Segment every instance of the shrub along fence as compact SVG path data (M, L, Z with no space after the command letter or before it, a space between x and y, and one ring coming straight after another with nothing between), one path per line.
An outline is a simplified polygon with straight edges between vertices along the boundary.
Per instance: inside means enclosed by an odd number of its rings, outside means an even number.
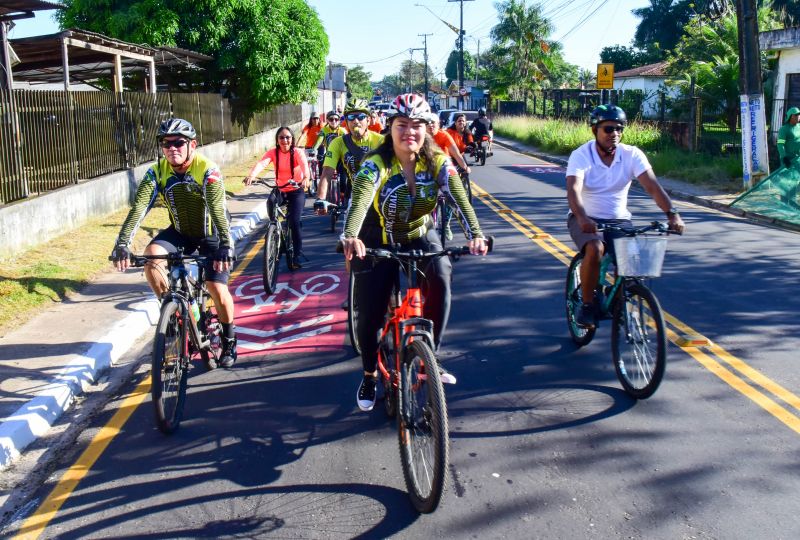
M186 118L197 129L199 145L236 140L282 125L287 125L302 121L301 105L280 105L269 111L234 117L229 100L217 94L183 93L160 93L14 90L0 92L0 204L12 202L115 171L131 168L158 158L156 134L159 123L171 117Z

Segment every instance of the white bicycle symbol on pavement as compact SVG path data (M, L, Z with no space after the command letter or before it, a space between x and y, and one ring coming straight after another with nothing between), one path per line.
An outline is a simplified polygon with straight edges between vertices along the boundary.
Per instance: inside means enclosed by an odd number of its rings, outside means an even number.
M246 313L259 312L266 307L278 305L286 306L276 311L277 315L290 313L299 307L308 296L319 296L330 292L339 287L341 280L336 274L323 273L315 275L308 278L299 286L299 290L292 288L287 282L278 282L274 293L267 295L263 287L262 277L255 277L240 284L236 289L234 295L240 298L253 301L253 306L243 312ZM286 297L279 302L278 297Z

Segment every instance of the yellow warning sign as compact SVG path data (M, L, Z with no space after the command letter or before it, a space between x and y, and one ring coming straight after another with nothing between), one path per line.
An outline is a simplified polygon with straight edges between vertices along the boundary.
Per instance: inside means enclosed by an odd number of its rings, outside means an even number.
M614 63L602 63L597 65L596 89L613 89L614 69Z

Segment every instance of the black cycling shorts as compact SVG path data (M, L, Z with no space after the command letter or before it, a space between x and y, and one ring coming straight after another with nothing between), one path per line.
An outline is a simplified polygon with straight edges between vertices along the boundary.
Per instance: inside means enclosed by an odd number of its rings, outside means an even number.
M183 249L184 255L192 254L196 251L202 256L212 257L216 252L220 245L219 238L215 236L200 238L192 238L181 234L172 225L161 231L150 243L159 245L171 253L177 252L179 248ZM230 271L217 272L213 269L213 262L210 258L204 265L205 277L206 281L210 281L222 284L227 284L230 277Z

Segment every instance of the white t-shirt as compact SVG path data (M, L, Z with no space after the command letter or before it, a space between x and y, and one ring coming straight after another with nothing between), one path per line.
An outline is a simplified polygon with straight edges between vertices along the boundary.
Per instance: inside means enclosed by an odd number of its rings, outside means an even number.
M614 160L609 167L604 164L597 151L596 142L592 140L573 151L569 157L566 176L574 176L579 180L584 180L581 195L586 213L589 217L603 219L631 219L631 214L627 208L627 196L632 180L652 167L642 151L634 146L623 144L617 146Z

